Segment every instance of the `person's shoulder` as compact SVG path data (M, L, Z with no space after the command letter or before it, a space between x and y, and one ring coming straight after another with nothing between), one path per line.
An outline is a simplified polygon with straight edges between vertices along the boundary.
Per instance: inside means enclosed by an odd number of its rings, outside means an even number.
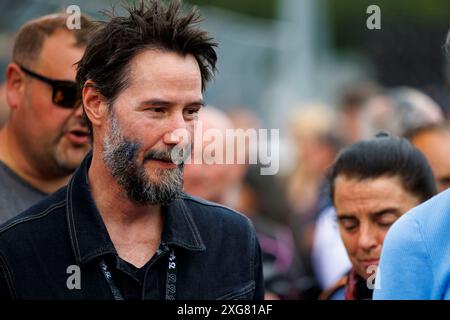
M49 227L47 219L52 217L56 213L61 211L66 205L66 187L60 189L16 216L13 218L0 225L0 239L10 238L10 237L14 238L18 235L23 234L26 232L41 231Z
M243 214L233 209L223 205L205 200L185 193L180 197L190 210L190 211L197 223L201 221L215 225L219 225L240 226L254 230L253 229L253 225L249 218Z
M427 201L414 208L400 218L399 221L394 224L394 227L409 230L414 229L420 233L424 241L433 241L434 238L437 241L444 240L440 237L448 238L448 227L450 224L450 189L439 194ZM404 232L408 230L403 230Z
M447 280L443 279L448 272L450 245L448 230L449 222L449 192L444 192L408 212L398 219L389 230L383 243L383 248L380 263L379 275L374 293L374 299L378 300L419 299L433 299L440 296L446 290L441 287L447 285Z
M216 215L221 218L227 218L240 220L245 221L249 220L245 215L231 208L224 205L212 202L184 193L183 193L181 197L186 203L196 208L197 209L201 209L204 213Z
M400 260L404 262L408 259L412 260L419 259L426 260L432 268L440 267L442 261L447 263L446 259L448 259L443 252L450 252L450 245L448 229L450 222L450 190L439 194L431 199L412 209L397 220L389 230L383 244L383 257L388 260ZM386 269L390 266L382 266Z
M412 209L409 213L411 215L416 219L420 221L426 222L428 220L434 220L438 218L450 219L450 189L445 191L438 194L432 198L424 202L418 206ZM432 213L432 215L429 214Z
M345 300L345 291L348 280L348 275L341 277L334 285L322 292L320 296L319 295L319 300Z

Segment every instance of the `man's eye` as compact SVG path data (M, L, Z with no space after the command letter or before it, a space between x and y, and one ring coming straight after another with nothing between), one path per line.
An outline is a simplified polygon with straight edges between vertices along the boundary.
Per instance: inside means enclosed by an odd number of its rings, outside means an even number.
M197 118L199 112L199 108L195 108L191 109L186 109L185 112L186 117L191 118Z
M189 109L187 110L188 114L192 114L190 115L194 114L197 114L199 111L199 109Z

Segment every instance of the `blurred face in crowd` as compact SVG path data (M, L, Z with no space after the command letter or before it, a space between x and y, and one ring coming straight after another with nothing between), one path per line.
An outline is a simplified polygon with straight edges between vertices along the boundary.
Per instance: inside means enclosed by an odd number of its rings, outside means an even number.
M242 165L232 164L223 164L213 163L212 159L204 159L202 156L202 163L194 163L186 164L184 176L185 180L184 188L186 192L192 195L211 201L224 204L225 199L230 190L240 179L240 174L242 169ZM224 156L226 151L226 129L233 129L233 125L225 113L211 107L207 107L199 112L199 123L201 131L197 129L196 134L202 136L195 139L194 143L198 145L198 150L201 150L202 154L212 141L208 137L205 133L209 130L219 133L224 138L220 141L224 148L223 150ZM208 142L203 141L204 137Z
M129 199L142 204L164 204L176 197L182 189L182 164L172 163L171 152L174 147L182 148L190 145L191 141L185 139L179 134L180 130L189 133L191 138L198 112L203 105L200 67L194 57L190 55L184 57L172 52L149 50L139 54L131 60L129 86L121 92L102 121L107 122L102 127L107 128L99 137L95 136L94 140L102 141L103 159L117 182L127 193Z
M415 136L411 141L426 157L431 167L436 180L438 191L442 192L450 187L450 130L434 130L432 131L426 131Z
M361 277L366 279L373 274L373 270L368 272L369 267L378 265L385 236L392 224L403 214L420 203L419 199L404 190L399 177L384 176L374 179L359 180L340 175L335 180L334 202L337 213L340 233L353 266Z
M242 175L242 171L246 169L244 165L230 164L204 164L187 164L185 170L185 191L190 194L204 199L209 201L226 204L227 198L232 190L231 188L237 183L238 183Z
M64 176L74 171L79 165L90 147L87 129L82 118L81 105L76 108L69 109L58 106L52 102L52 86L24 73L17 65L13 64L10 68L8 76L13 77L10 83L8 97L12 110L12 124L15 128L19 141L27 157L35 163L40 165L42 172L52 176ZM38 61L26 65L31 71L48 78L55 80L64 80L75 81L76 69L74 65L82 56L84 48L77 47L75 38L67 31L63 29L58 29L44 41Z

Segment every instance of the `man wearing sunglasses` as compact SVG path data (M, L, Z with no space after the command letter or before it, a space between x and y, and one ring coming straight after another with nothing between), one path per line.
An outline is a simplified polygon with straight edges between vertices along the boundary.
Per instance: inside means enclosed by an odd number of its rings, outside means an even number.
M6 94L10 112L9 118L0 132L0 224L14 216L66 184L73 171L77 168L90 148L90 143L86 124L82 118L80 91L75 81L76 68L75 63L81 59L90 33L94 26L85 16L81 17L81 29L69 30L66 26L68 16L64 14L54 14L35 19L25 24L18 32L14 46L13 61L7 66Z

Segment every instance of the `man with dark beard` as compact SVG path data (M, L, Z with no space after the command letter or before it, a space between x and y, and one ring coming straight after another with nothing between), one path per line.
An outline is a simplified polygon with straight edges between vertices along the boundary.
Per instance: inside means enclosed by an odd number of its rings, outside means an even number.
M103 145L104 149L103 159L106 165L111 171L112 176L116 179L117 183L126 191L128 198L133 200L137 203L146 204L168 204L173 199L178 196L183 186L182 172L183 163L171 169L167 169L155 167L152 172L160 177L160 183L154 183L150 180L145 168L139 165L137 157L137 152L142 148L142 144L137 141L131 141L124 137L113 109L110 116L110 134L105 136ZM155 159L169 163L172 163L172 151L168 149L163 151L151 150L144 155L144 162Z
M227 208L192 197L182 192L182 159L192 140L184 139L193 133L196 116L203 103L202 91L214 72L217 58L214 43L208 33L196 27L199 17L195 10L183 16L178 0L165 7L160 0L153 0L130 9L128 17L114 17L94 34L78 67L77 80L83 88L84 115L92 134L93 148L67 186L0 228L0 297L22 299L184 299L262 299L264 294L260 250L254 229L247 218Z

